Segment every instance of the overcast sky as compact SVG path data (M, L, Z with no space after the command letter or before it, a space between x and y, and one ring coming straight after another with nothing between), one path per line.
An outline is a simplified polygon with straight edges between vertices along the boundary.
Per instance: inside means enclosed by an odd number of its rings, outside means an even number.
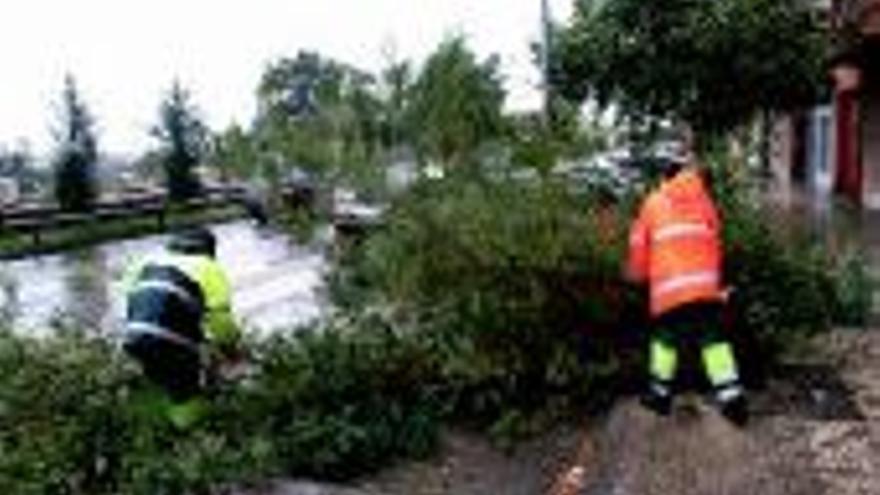
M510 94L508 108L536 108L541 100L535 89L539 76L528 45L539 38L540 0L25 0L0 3L0 16L4 21L0 34L0 60L4 71L0 79L0 144L13 144L23 139L29 141L35 154L45 154L51 142L49 130L65 72L73 73L98 122L102 150L114 153L139 153L151 144L146 132L155 118L157 103L175 76L190 88L209 125L218 130L235 121L247 123L255 110L254 91L266 63L280 56L293 56L299 49L311 49L372 71L385 67L388 48L395 47L398 57L420 62L447 34L464 33L480 56L499 53ZM570 16L572 0L550 0L556 20Z

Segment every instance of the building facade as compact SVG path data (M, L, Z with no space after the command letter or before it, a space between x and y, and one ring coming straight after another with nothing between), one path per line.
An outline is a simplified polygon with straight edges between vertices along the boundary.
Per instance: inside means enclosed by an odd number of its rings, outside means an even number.
M880 209L880 0L836 0L833 5L832 23L839 38L831 69L833 89L832 101L834 189L858 204L870 209Z
M880 209L880 0L827 0L816 4L832 28L832 57L829 64L830 93L827 101L813 107L778 116L772 124L770 163L776 185L773 189L787 202L794 191L804 191L814 198L825 199L834 194L847 198L851 203L870 209Z

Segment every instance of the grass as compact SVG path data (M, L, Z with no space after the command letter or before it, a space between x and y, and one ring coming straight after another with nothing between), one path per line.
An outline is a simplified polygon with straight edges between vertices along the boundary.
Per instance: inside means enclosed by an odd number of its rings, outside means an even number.
M154 214L133 218L123 218L97 221L45 230L40 232L40 240L37 244L31 232L0 232L0 261L79 248L108 241L154 234L183 227L223 221L240 217L244 215L243 209L236 205L204 208L182 207L172 207L165 212L164 225L160 225L158 215Z

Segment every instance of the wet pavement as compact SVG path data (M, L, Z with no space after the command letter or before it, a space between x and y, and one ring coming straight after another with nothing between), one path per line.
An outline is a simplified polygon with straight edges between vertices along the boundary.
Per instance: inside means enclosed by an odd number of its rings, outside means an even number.
M44 333L53 323L69 322L79 328L94 329L100 332L110 332L119 325L123 311L123 300L120 282L126 266L138 257L162 250L168 237L161 235L109 243L69 253L45 255L0 263L0 309L18 331L29 333ZM233 290L233 307L240 321L253 331L266 332L306 324L320 316L325 306L322 278L328 267L321 244L305 245L295 243L286 235L276 231L256 228L247 220L214 225L212 229L218 238L218 259L227 270Z

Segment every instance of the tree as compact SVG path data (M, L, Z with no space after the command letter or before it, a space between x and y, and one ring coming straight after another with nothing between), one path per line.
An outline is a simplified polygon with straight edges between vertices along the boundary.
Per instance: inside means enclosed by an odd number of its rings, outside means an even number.
M33 157L27 143L21 143L13 147L8 148L4 146L0 146L0 175L6 176L19 177L19 178L28 173L29 169L33 167Z
M388 65L382 72L381 77L383 96L383 125L382 130L383 134L382 143L392 149L408 141L410 136L409 130L405 120L407 115L413 81L412 66L408 61L398 61L390 54Z
M94 121L86 105L80 96L74 78L68 74L65 78L60 108L59 125L54 131L56 147L53 165L55 197L62 209L70 211L85 211L90 209L97 195L96 165L98 158L97 139L94 130Z
M272 115L284 117L291 120L306 121L311 120L326 126L333 126L333 120L338 118L344 107L349 107L352 100L369 91L376 80L371 74L346 64L322 56L314 52L302 51L293 58L283 58L272 64L263 75L258 90L258 97L261 117Z
M152 135L162 143L162 162L166 177L169 196L173 201L182 201L200 194L201 185L195 170L200 163L206 151L208 130L199 117L197 109L191 101L190 93L175 80L159 110L159 123L152 131Z
M132 164L132 169L136 177L144 184L156 184L164 175L163 171L164 167L164 157L161 150L153 149L149 149L138 157Z
M316 53L303 51L297 54L295 58L283 58L271 64L262 76L258 90L258 98L260 105L260 112L264 118L269 114L282 114L288 118L303 119L315 115L318 110L318 98L325 105L337 99L343 71L335 62L326 60Z
M34 159L29 144L25 141L21 141L13 147L9 148L4 147L0 148L0 175L13 178L17 181L22 193L32 195L38 193L43 178L40 175L38 170L34 166Z
M510 145L512 164L532 168L544 175L549 174L562 158L573 160L597 153L607 146L608 132L596 121L589 122L582 118L578 107L558 98L552 98L547 103L553 118L548 120L546 111L515 115L509 118Z
M295 58L284 58L272 64L263 75L258 92L259 112L253 133L261 152L273 155L273 163L279 158L287 164L294 164L317 171L333 174L346 173L351 166L372 162L381 140L381 102L376 93L375 76L354 67L311 52L299 52Z
M218 135L214 136L209 161L213 166L219 169L224 177L228 179L230 175L242 179L250 178L256 173L259 162L259 156L254 141L250 135L237 124L234 124Z
M458 166L472 158L480 145L503 134L504 122L501 111L505 96L498 70L498 59L495 55L480 63L460 36L443 42L427 60L411 89L407 120L413 132L417 148L424 157L438 160L447 165Z
M826 43L815 14L806 0L585 0L580 2L572 23L556 31L552 62L553 84L568 98L579 102L591 97L604 105L614 103L625 116L636 119L649 118L669 119L690 124L698 133L720 134L748 122L760 111L783 110L814 101L821 86Z

